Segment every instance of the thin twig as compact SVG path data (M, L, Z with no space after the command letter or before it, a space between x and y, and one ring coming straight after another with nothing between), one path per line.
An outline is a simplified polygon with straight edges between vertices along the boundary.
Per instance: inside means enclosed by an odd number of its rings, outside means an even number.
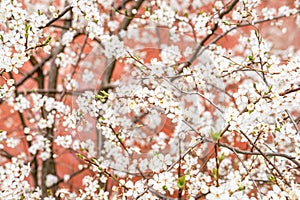
M291 114L286 108L285 111L288 115L293 124L293 125L296 130L298 135L300 135L300 131L298 126Z
M260 189L254 180L250 172L244 163L244 162L233 148L232 152L233 151L240 162L244 168L246 170L249 177L257 189L258 191L258 193L260 197L261 200L263 196L262 195Z
M292 156L284 153L268 152L264 152L258 151L258 152L242 150L224 143L218 142L218 146L227 148L228 149L237 153L247 155L262 155L262 153L266 156L271 157L269 156L281 157L285 158L289 160L295 164L299 169L300 167L300 162L297 161L295 156ZM201 143L206 142L214 144L216 142L211 139L206 138L202 136L201 135L192 125L185 120L182 121L187 125L196 133L201 137L199 139ZM195 145L199 145L199 143L198 143Z
M244 132L240 130L239 132L247 139L252 146L254 146L254 147L264 158L273 168L284 182L289 186L291 185L287 182L285 180L282 174L279 170L270 160L260 148L258 148Z
M37 27L40 29L42 29L49 26L56 21L62 17L69 11L73 8L72 7L71 5L67 5L69 6L65 7L63 11L55 18L53 18L47 23L43 26Z
M197 95L204 99L210 103L212 105L219 111L222 113L224 113L224 111L219 107L211 100L206 97L202 94L198 92L186 92L182 90L175 85L170 81L168 79L164 78L165 82L166 81L176 89L182 93L184 94L191 95Z

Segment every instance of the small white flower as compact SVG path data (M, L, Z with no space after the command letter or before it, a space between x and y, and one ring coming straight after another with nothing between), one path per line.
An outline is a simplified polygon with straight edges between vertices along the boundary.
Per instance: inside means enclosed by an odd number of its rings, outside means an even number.
M47 187L51 187L52 186L58 182L58 177L52 174L48 174L46 177L46 182L45 183Z

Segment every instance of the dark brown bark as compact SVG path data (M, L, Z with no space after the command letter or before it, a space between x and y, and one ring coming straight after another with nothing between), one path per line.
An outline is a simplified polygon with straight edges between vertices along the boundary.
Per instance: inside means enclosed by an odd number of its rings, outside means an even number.
M51 145L50 148L51 151L50 158L42 162L42 172L41 176L42 180L41 186L42 192L42 197L44 197L48 196L49 190L50 189L51 194L55 195L55 193L58 188L58 184L55 184L50 188L47 187L46 183L47 175L53 174L51 175L57 176L56 169L56 165L55 160L53 156L53 152L54 148L53 147L55 135L55 133L54 129L55 125L53 124L51 128L47 128L45 137L49 140ZM56 65L55 60L58 54L58 53L53 56L53 58L49 71L48 85L48 89L49 91L57 89L57 85L59 70L59 66ZM67 6L65 10L61 13L60 17L61 17L71 10L71 6ZM63 25L69 28L71 27L71 21L65 21ZM46 96L55 98L55 93L52 93L48 92ZM63 52L65 47L66 46L61 46L58 52ZM48 114L44 109L43 112L43 117L46 118ZM53 22L47 24L47 26L53 23L56 20L53 20ZM62 34L63 35L65 31L63 31ZM41 72L37 74L41 74L43 72ZM39 85L43 85L40 82Z

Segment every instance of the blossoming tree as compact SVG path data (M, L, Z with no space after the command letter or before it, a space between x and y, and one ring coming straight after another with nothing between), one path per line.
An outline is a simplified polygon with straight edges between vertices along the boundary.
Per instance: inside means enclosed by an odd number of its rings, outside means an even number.
M300 21L300 0L277 1L245 0L151 0L58 0L54 1L38 0L0 0L0 111L1 115L0 132L0 199L196 199L300 199L299 175L300 161L300 131L298 125L300 118L299 106L300 100L300 54L298 40Z

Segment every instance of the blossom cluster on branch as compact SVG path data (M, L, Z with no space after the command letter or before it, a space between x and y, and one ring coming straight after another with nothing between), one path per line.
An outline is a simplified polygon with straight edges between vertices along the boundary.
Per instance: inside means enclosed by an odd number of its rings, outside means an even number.
M150 0L59 0L55 1L39 0L0 0L0 199L177 199L300 199L300 130L298 126L300 119L300 52L297 37L300 25L300 0L275 2L256 0Z

